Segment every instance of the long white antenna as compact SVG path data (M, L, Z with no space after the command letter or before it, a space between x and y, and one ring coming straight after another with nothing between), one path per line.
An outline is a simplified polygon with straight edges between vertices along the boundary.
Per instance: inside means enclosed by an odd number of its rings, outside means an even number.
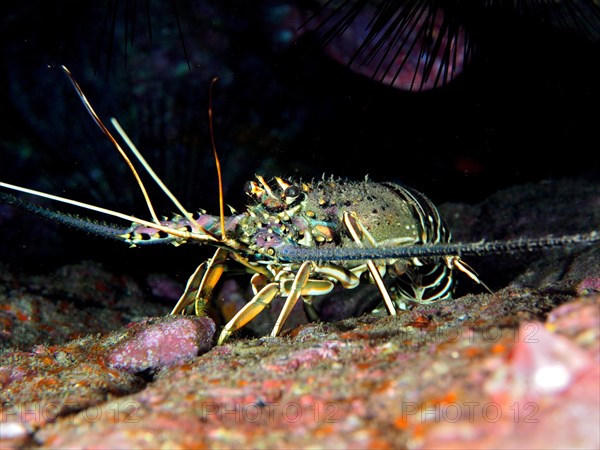
M192 227L198 231L202 231L201 228L193 218L191 213L187 211L183 205L178 200L175 196L162 181L152 168L120 125L116 118L110 118L111 123L131 151L147 172L157 184L175 205L184 216L187 217Z
M217 240L209 235L203 235L193 234L187 231L174 229L142 219L115 211L86 203L62 197L31 189L10 184L4 182L0 182L0 186L8 189L49 199L55 201L68 204L108 215L151 228L163 231L171 235L190 240L215 241Z

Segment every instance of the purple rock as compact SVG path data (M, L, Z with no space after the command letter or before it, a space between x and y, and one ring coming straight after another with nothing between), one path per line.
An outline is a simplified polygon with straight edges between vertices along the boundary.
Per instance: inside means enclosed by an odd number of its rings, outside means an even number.
M142 322L132 336L117 344L106 358L108 364L114 368L130 373L137 373L148 370L154 371L163 368L181 364L192 359L211 348L216 326L210 318L182 317L168 317L157 322L149 323Z

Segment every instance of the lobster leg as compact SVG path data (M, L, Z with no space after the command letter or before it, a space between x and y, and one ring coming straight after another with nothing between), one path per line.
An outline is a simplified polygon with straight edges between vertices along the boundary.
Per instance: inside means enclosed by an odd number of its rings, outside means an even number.
M224 327L219 337L217 345L220 345L235 331L242 327L257 316L280 292L278 283L272 282L263 287L253 298L250 302L245 305Z
M193 303L195 304L195 314L202 317L206 304L211 297L212 291L219 280L224 270L229 251L219 247L211 259L199 265L188 281L184 292L171 312L171 315L184 313L186 308Z
M293 279L284 279L264 284L264 277L260 274L255 274L252 280L253 290L257 291L255 295L224 327L218 341L218 345L222 344L232 333L241 328L258 315L277 296L281 294L288 294L287 298L282 311L277 320L271 335L276 336L287 319L293 307L302 294L310 296L328 294L333 288L334 284L329 280L307 279L311 272L310 262L304 262Z
M384 283L381 275L377 267L373 261L369 260L367 264L368 269L380 292L390 315L394 316L397 315L395 307ZM354 241L362 247L363 243L358 233L357 227L364 229L355 213L343 212L343 221Z
M277 336L299 298L303 289L307 283L311 270L311 261L305 261L300 267L291 286L289 294L272 331L271 336Z
M446 257L447 264L449 268L455 267L470 278L476 283L482 286L490 293L492 293L491 289L479 278L477 274L468 264L463 261L457 256L451 257Z
M328 277L335 280L341 284L345 289L352 289L358 286L360 281L358 276L355 273L340 266L327 264L325 265L318 265L314 267L314 272ZM323 293L316 295L324 295Z

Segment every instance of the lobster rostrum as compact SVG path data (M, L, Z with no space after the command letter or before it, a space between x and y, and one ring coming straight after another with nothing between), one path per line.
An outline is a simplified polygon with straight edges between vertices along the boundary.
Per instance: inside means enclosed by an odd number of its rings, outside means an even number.
M268 181L262 175L246 184L245 191L251 200L245 212L224 216L220 165L213 141L213 148L219 179L220 215L214 216L202 211L193 215L185 209L155 173L115 120L110 120L128 147L149 174L182 213L169 220L159 220L136 170L125 152L97 115L68 69L62 66L91 116L128 164L146 200L152 219L146 220L96 206L1 182L2 187L82 207L133 222L129 228L97 223L87 219L46 209L5 194L0 196L5 201L56 221L137 246L164 243L179 245L188 242L217 246L213 257L199 265L188 281L185 290L170 314L204 314L214 289L230 260L238 262L250 272L253 297L224 327L218 340L219 344L254 318L278 296L285 296L285 303L270 335L278 335L298 300L302 297L309 319L319 317L311 303L314 297L327 294L338 284L348 289L356 288L365 278L376 284L389 314L394 315L411 302L427 303L452 297L453 271L457 269L484 286L472 269L461 260L461 256L520 251L600 241L600 233L499 241L451 244L451 235L435 206L426 196L412 189L391 182L348 181L331 177L308 182L287 180L277 177ZM392 282L383 282L386 275L393 278Z

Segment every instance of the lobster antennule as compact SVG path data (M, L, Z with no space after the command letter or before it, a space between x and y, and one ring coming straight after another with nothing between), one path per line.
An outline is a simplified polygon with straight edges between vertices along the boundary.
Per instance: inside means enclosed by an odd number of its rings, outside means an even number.
M125 161L136 180L146 202L151 215L155 224L160 225L160 221L155 213L154 208L144 185L137 171L133 165L130 159L96 113L83 91L69 70L64 65L61 66L88 112L91 116L96 124L107 137ZM188 220L193 229L202 233L202 231L196 222L192 219L192 215L187 211L157 175L119 124L116 119L111 118L111 122L130 150L134 155L150 176Z
M600 241L600 232L594 231L588 233L558 236L547 236L539 238L525 238L503 241L484 241L468 243L427 244L402 247L388 247L384 246L368 248L326 248L302 247L291 245L279 246L277 253L278 259L283 262L318 261L347 261L418 257L423 258L445 256L477 256L523 252L529 252L571 245L590 245Z
M212 94L214 85L218 79L218 77L214 77L211 81L209 89L209 102L208 113L211 145L213 152L217 172L219 197L219 209L221 233L223 240L227 239L226 232L224 210L224 198L223 189L222 174L220 162L216 148L215 140L214 136L213 117Z
M106 136L117 150L128 166L136 180L144 197L151 215L155 223L159 223L159 220L155 212L145 187L138 173L127 155L99 117L88 100L83 91L67 67L63 65L61 67L68 78L86 109L96 124Z
M129 137L125 131L120 125L116 118L111 118L110 121L128 147L147 172L166 195L185 216L194 229L200 231L200 229L193 219L191 213L187 211L184 207L156 173Z
M178 244L188 241L203 243L219 243L231 249L238 249L243 246L235 240L227 237L227 227L225 218L221 168L215 144L212 123L212 87L218 78L213 79L211 84L209 112L211 140L219 181L220 213L219 217L220 229L211 231L203 227L203 221L196 221L191 213L186 210L171 191L167 187L145 159L115 118L111 118L111 122L118 134L149 175L176 206L185 218L186 224L175 227L168 221L161 221L156 214L144 184L141 179L131 160L97 114L81 88L67 67L63 65L62 69L71 83L90 116L123 158L134 176L145 199L153 221L142 219L90 204L6 183L0 181L0 187L68 204L133 222L127 229L116 225L102 224L91 219L65 213L52 211L5 194L0 197L0 201L17 206L56 222L61 223L99 235L127 242L135 245L140 244L171 243ZM210 218L209 223L215 222Z

